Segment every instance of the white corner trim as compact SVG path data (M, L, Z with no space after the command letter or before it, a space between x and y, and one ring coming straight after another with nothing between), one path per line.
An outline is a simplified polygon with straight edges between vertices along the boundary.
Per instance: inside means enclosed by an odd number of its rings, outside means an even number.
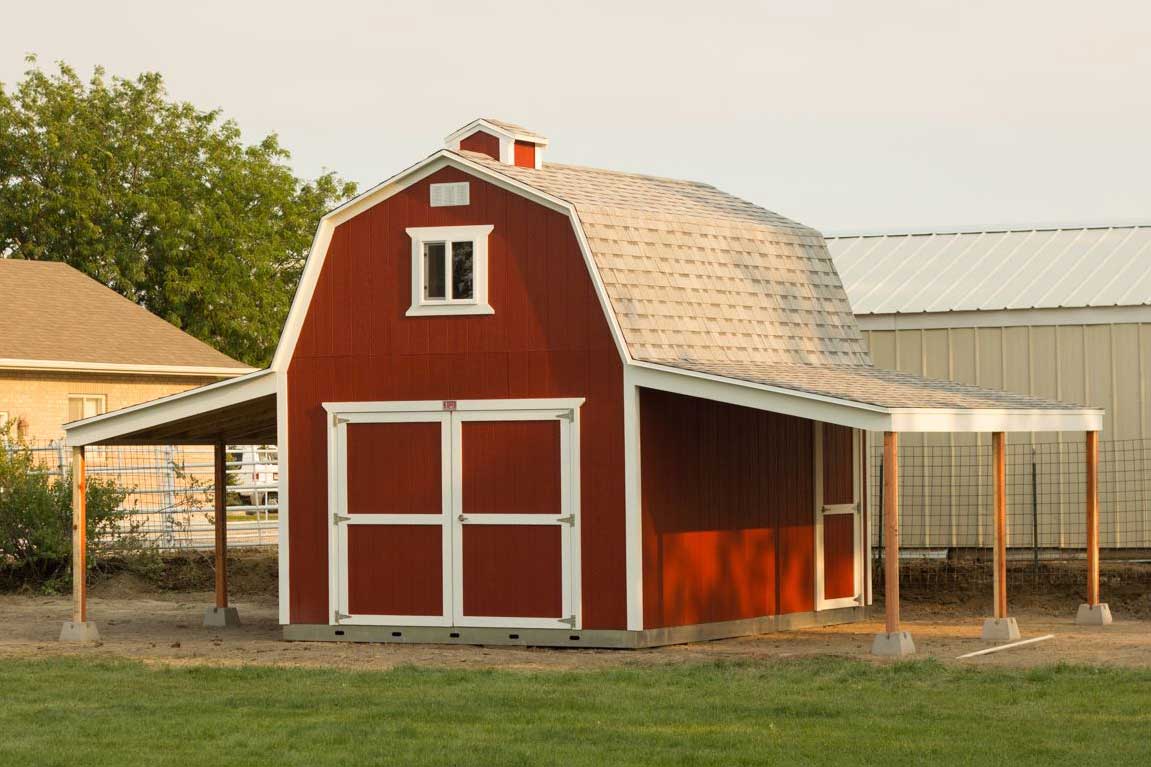
M179 365L163 365L122 363L4 358L0 358L0 369L35 371L151 375L190 376L220 377L233 378L256 372L257 368L241 367Z
M290 508L289 477L290 462L288 458L289 444L288 413L288 375L273 375L276 381L278 486L278 616L280 625L290 624L290 559L289 512Z
M478 315L489 315L495 313L488 300L488 252L489 236L494 229L494 225L473 225L469 226L424 227L410 227L405 229L411 240L411 304L405 316ZM450 292L452 283L452 264L451 243L469 241L473 244L473 272L472 299L462 300L447 298L440 300L426 299L423 294L424 272L423 247L426 242L444 241L445 245L445 292Z
M644 629L643 579L642 510L642 456L639 388L634 381L633 368L625 366L623 379L625 510L625 563L626 585L627 630L639 631Z
M67 444L71 446L82 446L128 434L162 424L194 416L205 411L238 404L277 393L275 375L269 368L243 376L207 385L88 418L64 424Z

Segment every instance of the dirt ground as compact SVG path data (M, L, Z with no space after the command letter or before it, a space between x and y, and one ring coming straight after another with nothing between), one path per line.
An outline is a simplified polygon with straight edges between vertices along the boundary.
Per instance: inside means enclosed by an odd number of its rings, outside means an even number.
M90 616L100 627L102 642L85 646L57 642L61 623L70 617L69 598L0 594L0 658L73 656L134 659L156 664L263 665L381 670L403 665L467 668L499 668L568 670L704 662L726 659L762 662L808 656L834 656L868 659L872 636L880 629L881 609L873 609L873 619L861 623L646 650L556 650L532 648L282 642L274 597L257 595L235 601L244 625L231 629L207 629L201 625L203 609L213 600L210 592L125 594L121 586L102 596L98 587L90 602ZM1025 639L1054 633L1055 639L960 662L956 656L989 646L979 639L983 611L976 605L931 606L911 604L905 608L905 627L912 632L920 657L931 657L950 664L1021 667L1061 662L1151 667L1151 621L1132 620L1119 613L1115 624L1104 629L1076 627L1072 619L1076 605L1068 603L1058 610L1042 607L1025 608L1015 613Z

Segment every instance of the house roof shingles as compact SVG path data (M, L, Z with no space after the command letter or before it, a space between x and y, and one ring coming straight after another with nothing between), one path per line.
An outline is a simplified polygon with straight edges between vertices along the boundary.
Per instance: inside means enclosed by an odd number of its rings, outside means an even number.
M1076 409L1080 406L874 368L843 285L820 232L702 183L550 163L539 169L511 166L478 153L463 151L465 159L571 204L579 216L590 250L630 354L637 361L888 408L1029 409Z
M0 303L3 307L3 317L0 323L0 360L25 360L133 366L160 366L235 369L237 373L246 372L248 366L219 352L68 265L59 262L0 259Z

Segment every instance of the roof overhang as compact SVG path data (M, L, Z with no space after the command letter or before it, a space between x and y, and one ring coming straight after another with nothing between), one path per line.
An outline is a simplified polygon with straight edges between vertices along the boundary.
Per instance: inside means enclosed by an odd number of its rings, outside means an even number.
M0 370L38 371L53 372L140 375L209 377L231 378L255 372L254 368L244 367L165 365L56 360L30 359L0 358Z
M453 132L445 138L445 145L451 146L456 145L463 139L479 130L482 130L498 137L513 141L523 141L543 147L548 146L549 140L545 137L529 133L523 133L502 125L497 125L483 118L478 118Z
M70 446L150 444L211 444L221 441L231 444L251 444L274 443L277 437L276 376L272 370L261 370L240 377L204 386L86 419L65 424L66 441Z
M625 367L625 379L628 384L872 431L953 433L971 432L1102 431L1104 412L1100 409L1025 409L892 408L724 377L644 362L634 362Z

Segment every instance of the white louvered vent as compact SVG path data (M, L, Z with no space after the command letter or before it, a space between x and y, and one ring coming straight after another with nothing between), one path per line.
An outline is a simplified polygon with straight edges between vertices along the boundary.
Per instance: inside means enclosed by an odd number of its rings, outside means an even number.
M439 183L430 185L430 207L465 206L470 203L470 182L458 182L456 183Z

